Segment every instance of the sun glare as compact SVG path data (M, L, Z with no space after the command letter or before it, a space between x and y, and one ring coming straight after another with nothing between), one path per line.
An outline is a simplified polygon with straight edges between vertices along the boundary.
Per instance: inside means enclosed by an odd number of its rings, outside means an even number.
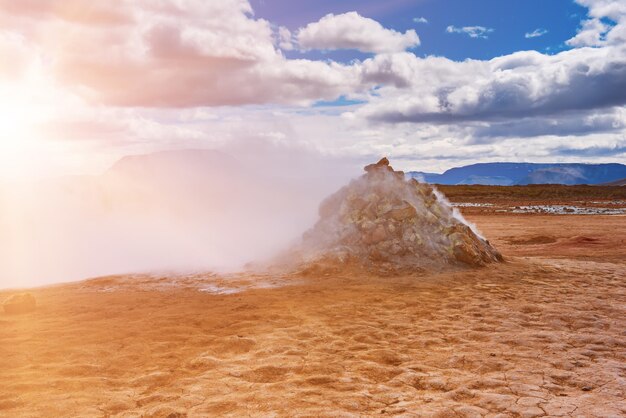
M35 161L45 148L41 137L36 128L40 124L48 119L51 110L49 106L42 101L36 85L32 84L15 84L13 85L0 85L0 177L4 179L20 178L37 174Z

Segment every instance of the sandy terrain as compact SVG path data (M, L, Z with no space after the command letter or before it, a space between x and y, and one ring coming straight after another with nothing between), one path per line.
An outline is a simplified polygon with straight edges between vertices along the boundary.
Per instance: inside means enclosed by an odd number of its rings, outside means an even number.
M423 277L233 277L196 276L177 278L115 277L34 290L39 305L35 313L16 315L0 314L0 416L20 416L333 416L533 417L546 416L617 417L626 415L626 216L489 214L470 210L468 216L509 260L505 264ZM11 293L2 292L0 301Z

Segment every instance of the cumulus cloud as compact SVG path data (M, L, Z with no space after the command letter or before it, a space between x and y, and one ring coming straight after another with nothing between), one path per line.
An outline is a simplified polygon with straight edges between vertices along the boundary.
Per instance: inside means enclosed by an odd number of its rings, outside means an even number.
M463 34L467 35L472 38L479 38L486 39L488 38L488 34L494 32L494 29L481 26L472 26L458 27L451 25L446 28L446 33L456 33Z
M58 0L28 2L28 7L1 0L0 21L11 27L11 20L20 20L12 26L13 32L45 51L52 72L71 89L88 100L116 106L169 106L232 105L274 102L278 103L305 104L321 99L331 99L357 89L352 68L341 64L307 60L287 60L275 46L275 35L269 22L254 18L250 4L245 0L226 0L216 1L184 0L176 2L139 0L135 1L123 0L95 6L90 3L75 1L71 4ZM279 29L280 47L289 49L289 35L285 29Z
M429 21L424 17L417 17L413 19L413 22L418 23L429 23Z
M607 33L611 27L610 25L606 24L599 19L590 19L583 22L581 27L576 36L566 41L566 44L573 47L596 46L600 46L606 42L606 37Z
M293 36L291 32L288 28L282 26L278 28L278 35L279 47L284 50L293 50L294 48Z
M408 30L404 34L391 29L387 29L375 20L361 16L356 11L337 15L329 14L325 16L317 22L311 23L299 31L297 36L301 48L308 49L333 50L342 49L354 49L364 52L380 53L397 52L420 45L420 39L414 30Z
M618 144L614 146L594 146L582 148L572 148L562 147L554 148L553 152L558 155L576 156L589 157L604 157L608 156L612 157L620 155L626 155L626 145L619 146Z
M551 136L566 137L570 136L581 137L594 133L605 133L612 132L619 133L626 130L626 109L622 108L588 112L569 112L549 117L535 117L501 121L491 121L487 123L478 123L470 124L473 130L471 142L476 143L492 142L495 138L503 139L511 137L520 138L525 138L543 136Z
M320 100L332 100L342 95L366 94L372 86L382 86L360 113L372 120L426 122L444 122L527 116L535 114L623 105L624 69L624 51L616 44L597 49L579 48L551 56L533 52L520 52L491 60L458 62L436 57L419 58L402 50L420 43L415 31L396 32L354 12L328 16L301 29L295 36L285 27L273 28L268 21L254 18L250 4L244 0L225 0L210 2L187 0L177 3L144 0L124 1L89 7L83 2L74 2L71 13L57 0L31 2L29 7L5 0L0 0L2 21L11 28L11 19L20 21L21 31L12 31L13 39L45 49L51 70L77 94L91 101L115 106L182 107L275 103L286 104L308 104ZM294 47L294 37L303 48L352 48L379 53L373 58L349 64L325 61L287 59L277 47L287 50ZM623 18L621 2L580 0L589 7L591 19L610 18L619 23ZM478 26L459 28L451 26L447 31L464 33L476 37L486 36L490 29ZM606 35L606 42L618 37L621 24L616 24Z
M430 57L422 59L408 54L393 56L377 57L365 63L366 73L369 77L394 83L395 88L381 91L381 96L386 99L373 98L360 112L371 119L389 122L419 122L452 123L460 121L488 120L548 115L568 111L604 108L626 104L626 51L624 47L610 47L600 49L586 48L568 51L552 56L544 55L534 51L520 52L486 61L469 60L461 63L441 58Z
M540 37L548 33L548 30L542 28L538 28L530 32L525 33L525 38L530 39L528 38L533 38Z
M10 80L22 77L32 63L32 58L29 53L27 45L24 38L18 34L0 30L0 57L10 57L10 59L4 59L0 60L0 80L5 79Z
M54 142L67 141L67 160L80 161L75 155L88 148L104 161L127 153L186 147L210 147L242 137L261 136L284 142L301 141L330 153L355 156L365 162L383 154L403 158L408 169L417 160L424 169L439 170L451 161L468 164L476 154L488 161L507 159L550 161L557 149L619 149L625 136L626 36L623 1L579 0L589 11L578 34L569 42L573 49L553 55L524 51L488 60L468 60L461 62L434 56L422 58L404 50L420 43L414 31L396 32L355 13L326 17L294 33L255 17L247 0L177 0L122 0L96 3L79 0L31 0L24 2L0 0L0 56L10 56L11 60L0 60L0 91L13 98L2 87L37 67L64 93L63 100L50 99L55 117L32 126ZM329 60L289 59L282 51L307 47L305 32L310 27L319 28L312 41L322 43L314 48L352 48L375 53L371 58L344 64ZM364 103L341 108L291 108L323 100L332 101L341 95ZM491 33L485 27L452 28L452 32L478 37ZM593 159L610 158L614 154L588 151L585 156ZM53 160L40 145L42 160ZM90 160L79 167L102 167ZM578 158L573 152L560 154L564 158ZM599 23L603 26L594 32L585 30ZM87 110L79 110L78 97ZM239 106L264 103L263 107Z
M439 57L419 58L411 54L387 54L374 57L365 61L362 68L363 80L382 85L369 102L356 112L356 117L362 117L374 122L403 123L467 124L484 123L475 130L480 137L504 137L508 129L509 136L524 137L583 135L598 132L624 131L623 113L618 110L626 104L626 43L614 41L620 38L626 14L624 3L610 0L581 0L580 3L587 6L592 19L611 19L615 24L605 34L603 43L597 47L581 47L548 56L535 51L522 51L485 61L469 60L458 62Z
M576 47L592 46L615 45L624 44L626 41L626 3L621 0L576 0L576 2L588 9L588 18L582 22L577 34L566 42L569 46Z

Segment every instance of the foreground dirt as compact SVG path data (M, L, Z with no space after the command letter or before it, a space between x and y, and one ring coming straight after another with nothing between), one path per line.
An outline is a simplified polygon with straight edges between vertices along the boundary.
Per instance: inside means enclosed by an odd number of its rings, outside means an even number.
M39 306L35 313L20 315L0 314L0 416L264 416L366 416L377 415L443 417L533 417L538 416L617 417L626 415L626 216L550 216L470 214L470 218L507 257L507 264L424 277L373 278L368 277L246 278L189 277L182 280L111 278L34 290ZM211 282L214 290L249 286L260 279L280 288L251 289L235 294L214 294L197 290Z

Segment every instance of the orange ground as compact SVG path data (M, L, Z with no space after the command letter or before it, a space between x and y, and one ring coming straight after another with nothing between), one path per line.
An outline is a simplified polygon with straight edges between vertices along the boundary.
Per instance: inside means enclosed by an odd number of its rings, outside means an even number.
M39 306L36 312L23 315L0 314L0 416L231 416L356 416L511 417L560 416L599 417L626 416L626 216L550 216L470 213L469 217L509 260L506 264L424 277L375 278L371 277L326 277L303 279L292 277L186 278L173 287L170 280L110 278L34 290ZM209 282L220 286L249 285L261 280L285 286L218 295L196 290ZM0 302L11 293L0 293Z

